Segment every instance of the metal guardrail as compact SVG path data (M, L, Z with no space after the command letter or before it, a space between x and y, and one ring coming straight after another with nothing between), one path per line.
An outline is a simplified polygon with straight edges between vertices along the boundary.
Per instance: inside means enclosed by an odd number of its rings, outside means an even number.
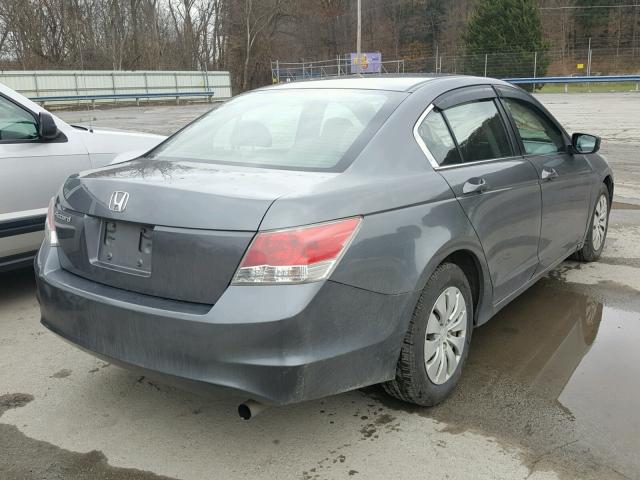
M14 70L8 71L0 70L0 82L10 88L35 101L55 103L86 103L115 102L119 100L129 100L138 102L142 99L150 101L154 99L177 99L191 97L200 97L205 100L212 96L218 99L230 98L232 94L230 76L228 71L157 71L83 70Z
M636 82L636 86L640 81L640 75L619 75L617 76L573 76L569 77L565 76L537 77L511 78L505 78L504 80L510 83L517 84L539 84L546 83L551 84L586 83L607 83Z
M29 97L32 101L44 104L46 102L89 101L93 103L97 100L135 100L139 106L140 99L149 99L174 98L178 104L180 98L201 97L206 97L210 103L213 101L214 91L208 91L206 92L182 92L160 93L146 93L124 94L107 94L85 95L40 96L36 97ZM224 99L216 100L221 101Z
M212 90L200 92L178 92L107 94L83 95L65 95L41 96L29 97L32 101L44 104L46 102L62 102L91 101L92 105L98 100L135 100L137 105L141 99L152 99L173 98L178 104L180 98L191 98L195 97L206 98L209 102L213 101L215 94ZM632 82L636 82L636 91L640 90L640 75L619 75L617 76L562 76L505 78L503 80L513 84L554 84L587 83L611 83ZM222 101L225 99L221 98L214 101Z

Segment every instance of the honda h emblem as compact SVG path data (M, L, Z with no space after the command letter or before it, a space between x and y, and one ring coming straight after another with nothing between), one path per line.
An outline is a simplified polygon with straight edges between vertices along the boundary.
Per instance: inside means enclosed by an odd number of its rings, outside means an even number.
M123 212L126 208L129 197L129 193L122 191L114 191L110 197L109 206L108 204L109 209L115 212Z

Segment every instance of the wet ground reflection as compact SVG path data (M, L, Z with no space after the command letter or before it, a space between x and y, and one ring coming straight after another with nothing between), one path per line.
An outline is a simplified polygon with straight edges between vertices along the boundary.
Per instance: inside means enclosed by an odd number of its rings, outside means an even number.
M105 431L137 442L133 430L140 429L143 438L164 431L178 445L190 444L195 437L197 447L191 458L199 458L212 449L221 453L216 467L227 468L237 451L252 441L260 445L255 458L270 458L273 438L293 456L301 455L293 446L300 444L300 424L315 431L317 445L330 445L329 453L318 447L318 458L301 456L301 468L331 468L337 455L348 454L351 463L367 450L348 440L351 429L357 428L366 444L381 441L426 441L433 431L432 422L424 422L425 428L415 429L417 415L442 422L436 427L453 434L471 432L497 439L501 447L510 450L514 447L530 470L550 471L566 479L640 478L640 416L637 412L640 405L640 312L619 310L572 291L560 280L547 279L538 283L485 325L475 330L469 359L458 388L448 400L434 408L418 408L390 399L376 387L270 411L248 425L239 424L234 415L235 403L221 396L199 397L142 381L135 375L120 369L93 369L62 393L52 393L53 405L27 381L35 375L53 379L63 367L74 371L64 382L73 382L82 367L93 368L93 362L70 363L66 360L47 370L40 365L46 362L32 346L37 305L34 295L33 272L27 270L0 276L0 302L7 313L26 323L9 339L14 330L3 331L5 347L22 335L28 339L27 363L16 366L26 379L13 393L32 393L40 406L37 415L40 422L51 422L53 414L67 422L80 411L83 424L95 432L90 445L100 445L104 425L93 418L120 418L120 424ZM24 452L45 447L8 425L0 438ZM452 440L448 435L437 435L438 447L452 459L459 458L461 441ZM78 461L56 449L49 449L41 463ZM161 412L153 421L146 421L147 404ZM44 350L47 358L60 341L53 338ZM25 455L20 461L31 469L33 456ZM397 451L389 454L391 462L403 457ZM146 411L143 423L137 415ZM496 469L504 461L496 457ZM424 466L431 464L427 453ZM161 444L154 452L161 456ZM22 355L15 347L12 354Z
M631 478L640 478L640 417L637 412L640 405L640 313L623 311L607 307L587 296L569 292L560 282L544 280L533 287L501 312L487 324L475 330L470 355L459 386L452 397L439 406L431 409L412 409L374 393L378 400L395 409L404 409L445 422L449 432L473 431L503 439L509 444L523 446L528 453L526 460L531 468L553 470L571 477L589 478L604 465Z
M501 313L492 321L475 332L471 364L500 371L519 383L525 384L532 390L551 398L558 398L571 378L573 373L592 346L597 336L603 315L603 305L588 297L551 288L535 287Z
M640 210L640 205L634 204L625 203L617 202L614 201L612 205L613 210L614 209L627 210Z

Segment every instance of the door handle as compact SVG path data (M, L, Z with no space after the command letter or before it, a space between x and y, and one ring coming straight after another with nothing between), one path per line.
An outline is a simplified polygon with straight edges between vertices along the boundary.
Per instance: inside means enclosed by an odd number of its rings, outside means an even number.
M463 184L463 194L480 193L487 190L488 186L484 178L472 178Z
M551 180L558 177L558 174L555 169L551 168L543 168L541 175L542 180Z

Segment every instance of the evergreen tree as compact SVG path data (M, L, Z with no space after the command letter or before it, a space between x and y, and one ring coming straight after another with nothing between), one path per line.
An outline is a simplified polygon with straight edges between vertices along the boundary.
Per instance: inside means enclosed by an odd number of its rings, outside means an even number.
M575 16L575 20L579 31L578 34L586 39L591 36L595 35L599 29L606 27L610 19L611 8L593 8L594 6L603 5L602 0L575 0L575 6L578 7ZM610 3L623 3L621 2L604 2L605 4Z
M535 69L536 76L544 76L549 62L545 54L548 49L548 44L544 39L539 11L535 0L479 0L469 23L465 39L466 53L468 57L465 67L465 72L484 76L485 68L485 54L487 61L487 76L499 78L516 77L530 77L534 75L534 62L538 64ZM537 63L534 57L537 51Z

